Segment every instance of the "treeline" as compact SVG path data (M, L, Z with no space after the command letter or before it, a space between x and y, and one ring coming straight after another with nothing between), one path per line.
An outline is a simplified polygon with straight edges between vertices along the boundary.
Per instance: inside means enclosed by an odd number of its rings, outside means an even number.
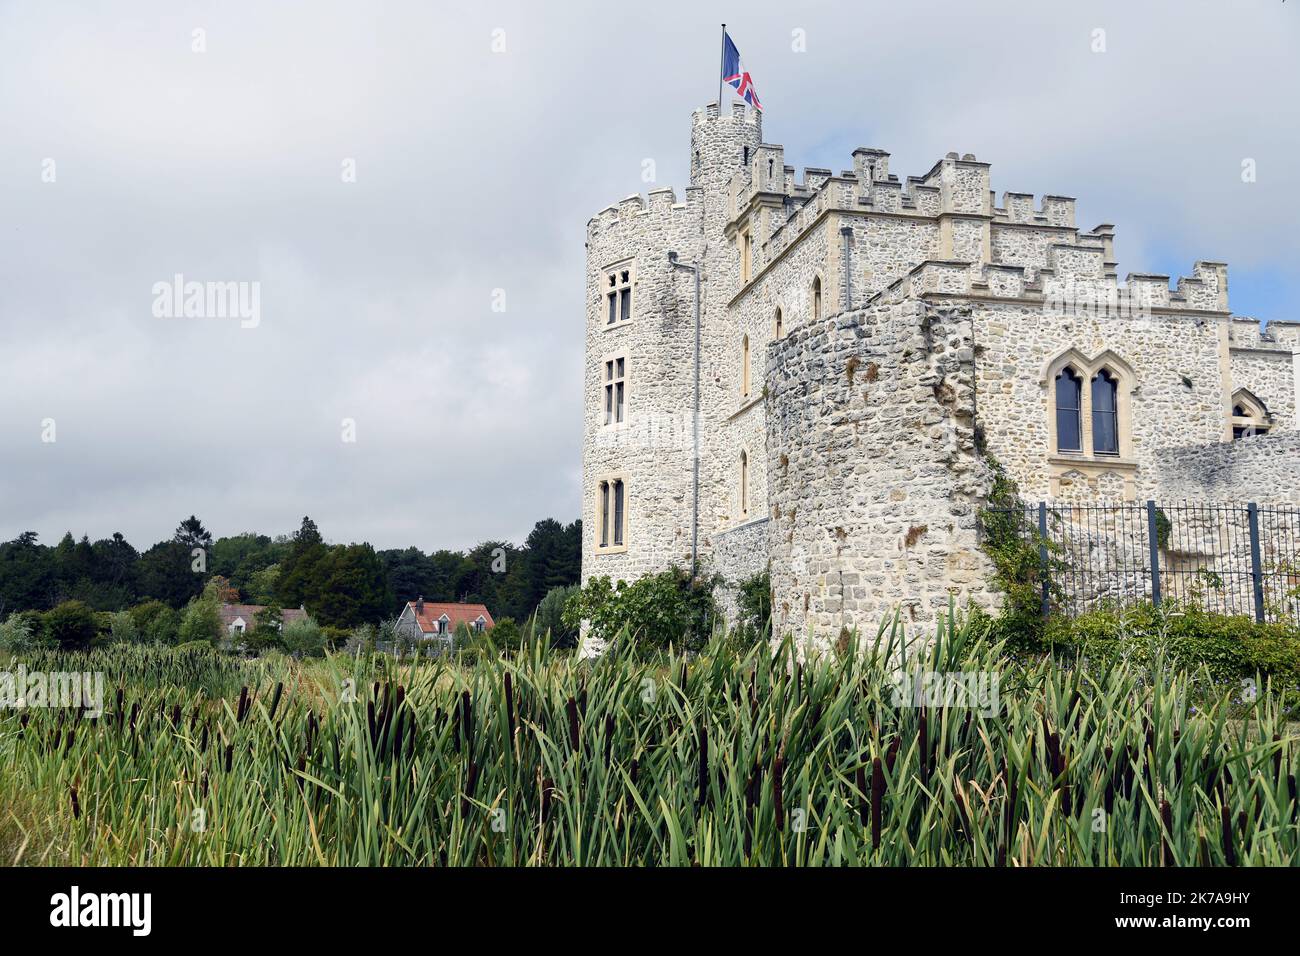
M119 533L94 542L67 533L57 545L46 546L30 530L0 545L0 620L17 611L48 611L68 602L80 602L93 611L115 612L155 601L179 611L213 584L224 600L289 608L304 607L320 625L331 628L351 628L394 618L406 600L465 601L485 604L495 618L526 619L551 588L577 584L580 576L581 521L565 525L550 518L537 523L522 546L488 540L467 552L439 550L427 554L416 547L377 551L369 544L328 544L309 516L292 536L270 536L251 532L214 539L196 515L181 521L173 536L141 553Z

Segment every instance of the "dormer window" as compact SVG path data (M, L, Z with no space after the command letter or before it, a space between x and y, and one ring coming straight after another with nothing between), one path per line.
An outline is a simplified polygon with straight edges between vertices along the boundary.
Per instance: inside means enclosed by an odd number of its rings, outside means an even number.
M1271 426L1271 417L1264 405L1247 390L1241 389L1234 393L1231 420L1233 441L1269 433Z
M485 629L486 625L486 621L484 617L480 615L474 622L473 627L474 631L481 634Z
M437 621L437 633L440 635L444 635L448 633L449 625L449 617L444 613Z

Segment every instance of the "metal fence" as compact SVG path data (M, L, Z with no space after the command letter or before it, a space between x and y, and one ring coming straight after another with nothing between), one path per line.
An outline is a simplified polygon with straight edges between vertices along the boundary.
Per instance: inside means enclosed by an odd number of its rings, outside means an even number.
M1300 508L1261 507L1254 504L1160 504L1152 501L1083 504L1053 503L990 509L981 521L985 535L993 525L1038 549L1037 579L1044 615L1054 612L1070 615L1108 606L1121 606L1139 601L1191 603L1219 613L1250 616L1259 621L1288 620L1300 624Z

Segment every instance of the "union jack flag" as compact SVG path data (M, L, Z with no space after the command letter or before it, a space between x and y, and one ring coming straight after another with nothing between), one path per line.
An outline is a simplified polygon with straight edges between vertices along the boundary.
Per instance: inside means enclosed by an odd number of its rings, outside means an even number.
M738 49L729 36L724 31L724 47L722 71L722 80L734 88L739 96L760 112L762 107L753 84L751 76L743 67Z

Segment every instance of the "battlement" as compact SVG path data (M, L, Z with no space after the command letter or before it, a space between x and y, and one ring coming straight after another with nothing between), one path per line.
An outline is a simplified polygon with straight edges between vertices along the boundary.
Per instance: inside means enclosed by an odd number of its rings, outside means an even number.
M691 214L691 210L697 210L701 191L698 187L687 187L685 202L679 202L673 187L662 187L649 191L647 195L633 194L616 203L606 207L589 220L587 226L588 241L620 224L644 221L647 217L670 216L680 219Z
M1038 270L1034 278L1028 278L1026 267L1020 265L932 259L919 264L872 297L867 304L894 302L933 294L980 298L1018 299L1063 311L1078 309L1102 314L1129 315L1156 309L1178 312L1222 312L1227 310L1227 277L1225 264L1197 261L1193 268L1193 276L1179 278L1175 290L1171 290L1168 276L1137 273L1129 273L1124 284L1103 270L1104 252L1100 247L1054 244L1051 248L1052 267Z
M752 109L744 102L732 102L730 106L730 111L727 118L735 122L740 122L753 127L761 134L762 115L760 111ZM707 104L694 110L692 114L692 127L699 127L717 121L720 117L720 111L719 104L715 102Z

